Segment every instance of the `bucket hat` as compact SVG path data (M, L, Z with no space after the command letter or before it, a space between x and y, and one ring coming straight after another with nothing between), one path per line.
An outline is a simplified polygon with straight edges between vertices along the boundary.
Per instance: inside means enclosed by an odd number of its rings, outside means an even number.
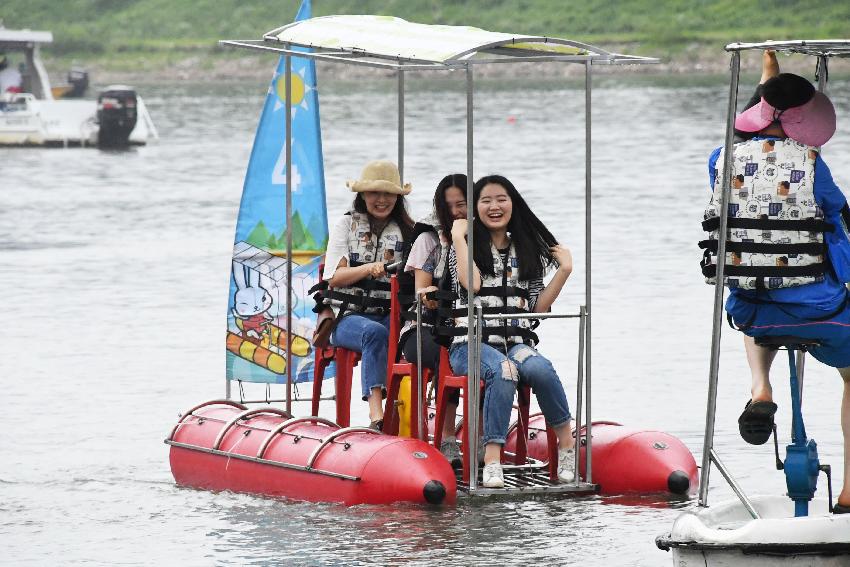
M816 91L809 81L802 77L789 73L783 73L764 83L760 102L738 115L735 122L735 129L745 132L759 132L774 122L778 121L788 137L810 146L821 146L831 138L836 128L836 117L834 108L828 97L822 93Z
M346 185L354 192L378 191L402 195L406 195L410 193L412 189L411 184L407 183L402 186L399 172L396 164L390 161L381 160L377 160L368 163L364 168L362 172L359 180L349 180Z

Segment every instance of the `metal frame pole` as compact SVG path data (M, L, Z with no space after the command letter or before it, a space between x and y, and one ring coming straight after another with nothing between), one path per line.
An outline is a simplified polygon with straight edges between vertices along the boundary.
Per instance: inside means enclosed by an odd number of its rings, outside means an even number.
M285 96L286 100L285 131L286 139L285 143L286 163L286 215L287 219L286 230L287 283L286 287L287 299L286 331L287 335L286 366L287 379L286 392L286 412L291 415L292 395L292 232L291 228L292 212L292 154L291 150L292 134L292 111L291 82L292 60L291 56L285 56Z
M415 305L416 307L416 342L417 346L416 363L417 378L416 383L417 425L417 438L427 442L427 434L425 431L424 406L422 363L422 304L421 297L417 297Z
M579 342L577 375L576 386L577 395L576 402L576 411L575 418L576 422L575 429L575 437L576 441L574 470L577 472L575 482L579 482L578 472L580 469L580 440L581 420L583 397L582 398L584 383L584 359L585 337L586 313L585 306L580 306L579 327L579 333L578 338Z
M713 323L708 395L699 494L699 506L706 507L713 447L720 348L722 322L724 289L724 278L728 222L728 200L731 193L731 177L733 157L733 142L740 64L740 52L734 50L730 64L731 77L727 115L727 124L721 185L719 240L718 244Z
M473 209L474 205L473 190L473 126L474 90L473 67L466 63L466 91L467 103L466 107L467 145L467 220L468 224L467 239L468 252L467 257L467 280L469 288L467 292L468 303L467 308L467 341L468 351L467 360L468 364L467 405L469 410L466 447L468 447L470 467L469 489L472 493L477 487L478 465L477 453L479 421L477 417L479 392L480 372L477 362L474 326L476 322L474 308L474 302L475 294L472 288L474 259L473 254Z
M587 60L585 64L585 250L585 287L586 339L585 343L586 357L585 383L586 393L586 464L585 479L587 483L592 483L592 432L591 399L591 322L592 309L591 305L592 285L591 275L592 271L591 256L592 201L591 168L592 151L591 144L591 135L592 119L591 115L592 89L592 70L591 61Z
M404 104L405 100L404 75L404 71L400 68L397 73L398 77L398 131L397 135L398 149L398 167L402 187L404 184Z

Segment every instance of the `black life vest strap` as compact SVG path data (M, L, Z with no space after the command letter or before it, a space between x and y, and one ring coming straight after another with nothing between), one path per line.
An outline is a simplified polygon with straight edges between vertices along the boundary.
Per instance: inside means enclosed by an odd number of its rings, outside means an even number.
M484 341L488 343L487 338L491 336L498 336L504 338L506 331L508 337L516 336L521 338L525 344L532 340L535 344L539 342L539 338L533 331L528 328L510 325L495 327L483 327L482 332ZM467 335L467 329L464 327L456 327L452 328L442 327L436 327L433 332L439 336L445 336L454 337Z
M724 270L724 277L731 277L735 276L742 277L771 278L769 277L814 277L822 275L827 272L829 265L825 262L821 262L802 266L742 266L726 264ZM716 264L707 264L701 263L703 275L707 277L716 277Z
M779 254L777 255L796 255L800 254L819 255L826 253L826 243L802 243L796 244L741 242L733 241L728 241L726 247L727 252L746 253ZM716 254L718 249L718 240L714 239L703 240L698 243L699 248L704 249Z
M501 298L514 297L519 297L528 300L529 296L528 290L524 288L511 286L498 286L494 287L482 286L475 295L478 296L492 296Z
M777 230L819 232L831 232L836 228L832 224L820 219L811 218L799 220L784 220L764 218L728 218L728 228L748 229ZM720 217L712 217L702 222L703 230L710 232L719 229L720 223Z

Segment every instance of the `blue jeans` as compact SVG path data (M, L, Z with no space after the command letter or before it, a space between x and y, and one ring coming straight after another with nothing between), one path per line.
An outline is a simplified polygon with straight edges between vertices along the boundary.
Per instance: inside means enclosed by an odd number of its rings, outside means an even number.
M353 314L345 314L338 322L329 342L333 345L361 353L361 382L362 400L367 400L373 388L379 387L385 390L388 352L389 315Z
M529 346L521 344L511 345L507 354L488 344L481 344L481 376L485 383L484 406L483 413L484 429L483 440L484 444L491 443L504 444L507 436L514 397L518 382L529 385L536 396L547 423L552 428L568 423L571 417L563 386L551 362ZM467 362L468 344L464 342L452 345L450 352L450 361L453 371L457 374L467 374Z

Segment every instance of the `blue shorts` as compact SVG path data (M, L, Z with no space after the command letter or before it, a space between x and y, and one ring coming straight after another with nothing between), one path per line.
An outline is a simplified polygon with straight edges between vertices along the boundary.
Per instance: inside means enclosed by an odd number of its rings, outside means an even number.
M837 368L850 367L850 293L846 293L848 299L836 309L825 311L814 306L783 303L750 303L739 297L727 303L726 308L735 323L747 335L752 337L786 335L820 340L821 346L809 349L812 356L826 365Z

